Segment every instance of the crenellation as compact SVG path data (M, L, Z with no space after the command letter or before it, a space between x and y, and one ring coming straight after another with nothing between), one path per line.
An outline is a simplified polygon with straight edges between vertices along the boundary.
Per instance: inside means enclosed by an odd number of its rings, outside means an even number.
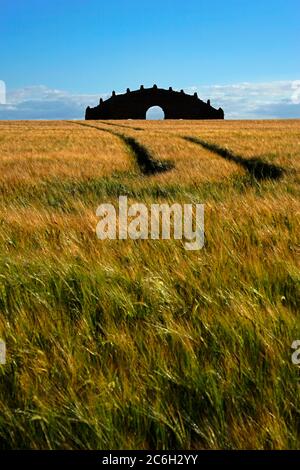
M155 84L150 88L145 88L140 84L140 89L132 92L128 87L124 94L117 94L113 89L111 97L106 100L100 97L99 104L95 108L87 107L85 116L86 120L101 119L146 119L146 114L148 109L153 106L158 106L162 108L166 119L224 119L224 112L221 108L217 109L213 108L209 99L206 102L201 100L196 91L191 95L186 93L182 88L179 92L170 87L167 89L161 89ZM140 93L135 93L140 90Z

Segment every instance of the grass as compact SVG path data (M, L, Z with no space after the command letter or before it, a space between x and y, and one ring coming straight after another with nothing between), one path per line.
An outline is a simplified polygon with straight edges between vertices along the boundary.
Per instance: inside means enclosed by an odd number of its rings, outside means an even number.
M284 169L282 167L264 161L260 158L255 157L249 158L242 157L235 154L227 148L223 148L218 145L210 143L198 138L186 136L184 140L200 145L204 148L209 150L227 160L234 162L242 167L248 171L253 178L257 180L272 179L278 179L282 177L284 173Z
M299 183L300 121L224 122L159 122L94 122L97 129L68 122L0 122L0 335L7 343L7 363L0 367L0 449L65 449L182 449L237 449L244 448L267 449L300 448L300 422L299 368L291 362L291 343L300 337L299 310ZM95 234L97 205L104 202L118 203L118 195L127 195L130 202L205 203L205 246L201 251L187 252L181 241L98 241ZM220 148L247 161L253 158L284 169L283 177L258 179L237 162L224 159L217 152ZM126 140L131 139L157 162L172 162L175 167L169 171L143 174L136 154ZM186 135L210 144L209 148L183 139Z

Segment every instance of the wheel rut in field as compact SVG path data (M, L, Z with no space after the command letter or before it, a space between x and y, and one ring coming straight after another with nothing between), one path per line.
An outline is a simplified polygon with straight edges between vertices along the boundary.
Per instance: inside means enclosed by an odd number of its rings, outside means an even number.
M233 162L244 168L251 176L257 180L265 180L270 179L277 180L283 177L287 170L282 167L281 166L269 163L259 157L249 158L238 155L228 149L213 143L210 143L200 138L192 136L183 136L182 138L185 140L201 146L223 158ZM111 123L106 123L110 125L121 126L133 130L137 130L141 131L146 129L143 128ZM170 133L162 131L158 132L163 132L168 135L172 135Z
M126 129L140 131L145 130L141 127L131 126L129 125L114 123L103 121L98 121L99 123L110 126L126 128Z
M122 140L127 147L135 158L140 169L143 174L148 175L152 175L172 170L175 166L173 161L166 160L162 161L154 157L150 151L136 139L134 137L128 136L120 132L90 124L83 123L74 121L66 121L69 123L80 125L84 127L89 127L101 131L107 132L117 137ZM129 130L134 128L131 128L128 126Z
M258 157L254 158L248 158L237 155L228 149L220 146L216 144L205 141L197 137L188 136L184 136L183 139L185 140L201 146L206 149L216 154L225 159L233 162L241 166L248 171L248 173L256 179L259 180L271 179L276 180L280 179L284 175L285 171L284 168L267 162Z

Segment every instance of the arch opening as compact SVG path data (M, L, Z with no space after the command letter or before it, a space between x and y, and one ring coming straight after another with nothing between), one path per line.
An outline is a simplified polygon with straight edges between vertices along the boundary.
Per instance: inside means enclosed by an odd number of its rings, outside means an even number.
M165 114L163 110L160 106L153 106L149 108L146 113L146 120L164 120L165 118Z

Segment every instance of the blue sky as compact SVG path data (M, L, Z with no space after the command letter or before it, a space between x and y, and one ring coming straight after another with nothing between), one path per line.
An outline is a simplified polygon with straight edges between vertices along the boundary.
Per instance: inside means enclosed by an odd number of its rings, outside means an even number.
M1 27L0 32L1 58L0 79L6 82L8 104L0 106L0 118L61 118L80 117L86 104L96 105L100 95L104 97L114 89L118 92L138 88L140 84L151 86L155 83L162 87L184 88L188 92L196 89L204 99L213 98L217 107L223 105L228 117L300 117L300 66L299 55L300 33L300 0L213 0L209 1L195 0L154 0L150 1L124 0L97 1L93 0L0 0Z

